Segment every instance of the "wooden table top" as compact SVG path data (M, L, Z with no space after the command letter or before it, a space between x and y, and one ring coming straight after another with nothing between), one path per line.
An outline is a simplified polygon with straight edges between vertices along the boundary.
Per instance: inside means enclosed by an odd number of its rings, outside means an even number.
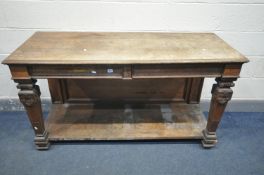
M212 33L144 33L140 32L132 33L133 32L125 33L87 32L37 32L17 49L7 58L2 62L5 64L143 64L166 63L241 63L249 61L244 56L231 47L216 35Z

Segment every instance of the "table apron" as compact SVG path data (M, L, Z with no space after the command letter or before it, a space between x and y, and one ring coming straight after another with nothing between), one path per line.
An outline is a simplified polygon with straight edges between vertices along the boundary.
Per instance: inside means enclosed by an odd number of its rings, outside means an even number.
M239 77L239 75L242 64L226 64L220 63L216 64L214 63L210 64L146 64L122 65L114 64L106 65L108 64L100 65L10 65L10 69L12 74L12 78L15 79L31 78L40 79L53 78L90 79L134 79L157 78L174 78L203 77Z

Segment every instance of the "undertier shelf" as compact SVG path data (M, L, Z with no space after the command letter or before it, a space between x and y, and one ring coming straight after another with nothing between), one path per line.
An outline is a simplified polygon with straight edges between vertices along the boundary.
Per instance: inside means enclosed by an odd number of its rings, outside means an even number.
M201 112L199 104L192 104L175 103L171 104L141 104L137 105L127 104L53 104L46 123L46 127L48 131L50 141L77 140L131 140L164 139L202 139L202 131L206 126L206 120L202 112Z

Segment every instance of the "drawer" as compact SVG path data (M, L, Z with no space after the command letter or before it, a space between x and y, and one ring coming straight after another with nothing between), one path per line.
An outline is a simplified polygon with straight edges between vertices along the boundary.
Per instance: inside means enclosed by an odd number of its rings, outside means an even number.
M40 65L28 66L29 73L31 77L36 78L72 78L111 78L121 79L144 78L168 78L191 77L216 77L221 76L224 69L224 65L220 64L139 64L131 65L105 64L99 65Z
M123 70L122 66L116 65L91 65L87 66L79 67L74 67L74 70L73 68L72 73L76 75L76 74L80 75L91 76L96 76L94 77L101 76L122 76L123 72Z
M140 65L133 65L133 70L132 77L135 78L167 78L188 77L213 77L220 76L223 71L224 66L219 64L152 64L154 65L146 64L142 64Z
M66 76L64 77L74 76L78 77L85 76L88 78L96 77L97 78L122 78L123 76L123 66L121 65L65 65L61 66L55 65L39 65L35 66L29 67L29 71L31 76L36 77L46 76L53 77L61 77Z

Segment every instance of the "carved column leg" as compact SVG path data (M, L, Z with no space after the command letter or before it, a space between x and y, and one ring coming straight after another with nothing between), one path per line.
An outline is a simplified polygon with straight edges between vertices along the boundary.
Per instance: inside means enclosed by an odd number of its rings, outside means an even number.
M42 114L42 111L40 97L40 93L39 86L35 85L36 81L35 79L24 79L22 80L16 80L14 81L18 83L17 88L21 90L18 93L18 95L22 104L23 104L27 112L30 121L35 133L35 139L34 139L36 146L36 148L40 150L47 149L49 148L48 134L45 129L44 122Z
M233 87L234 85L233 81L237 80L235 79L237 78L216 78L216 80L217 84L214 84L212 90L212 96L209 113L208 118L207 126L206 127L203 131L203 138L202 143L203 147L208 148L215 146L217 142L216 131L221 119L223 113L228 102L231 98L233 93L232 89L229 87Z

